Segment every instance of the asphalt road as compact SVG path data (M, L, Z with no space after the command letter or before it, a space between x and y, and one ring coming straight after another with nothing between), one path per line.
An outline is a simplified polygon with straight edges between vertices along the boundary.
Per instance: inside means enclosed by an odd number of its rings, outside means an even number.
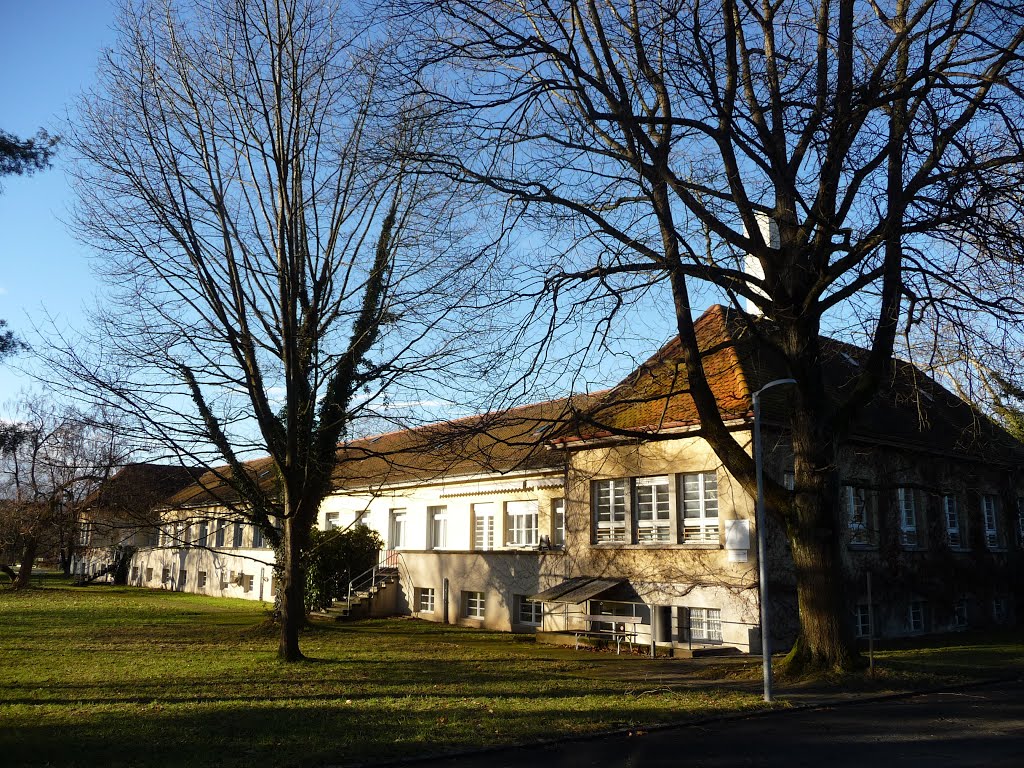
M656 730L642 734L612 736L417 763L438 768L576 768L582 766L678 766L688 768L731 768L739 766L762 766L832 768L836 766L855 766L859 768L981 766L988 768L1024 768L1024 685L1019 681L943 693L935 693L882 701L864 701L804 711L775 712L761 716Z

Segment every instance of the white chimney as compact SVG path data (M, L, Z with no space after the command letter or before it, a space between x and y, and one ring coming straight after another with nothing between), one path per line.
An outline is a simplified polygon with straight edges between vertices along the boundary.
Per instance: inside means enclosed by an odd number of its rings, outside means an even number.
M755 215L761 235L770 249L778 249L780 245L778 226L769 215L758 211ZM757 279L763 279L764 275L761 261L749 253L744 256L743 272ZM759 317L762 313L759 307L749 299L746 299L746 312ZM758 286L750 285L751 290L762 296L767 296ZM744 236L749 236L745 225L743 231Z

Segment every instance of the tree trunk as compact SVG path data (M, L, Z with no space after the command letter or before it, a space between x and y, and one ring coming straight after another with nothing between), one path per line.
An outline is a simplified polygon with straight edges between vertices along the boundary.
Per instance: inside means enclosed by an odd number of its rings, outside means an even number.
M281 630L278 653L278 658L285 661L298 661L304 659L299 644L299 632L306 622L304 599L304 575L301 558L303 539L296 515L290 514L284 519L284 530L281 551L283 558L281 571L283 584L280 590L280 612Z
M847 671L857 666L859 656L847 605L842 553L842 528L838 511L840 474L838 468L837 441L830 431L821 400L796 408L792 419L794 463L796 491L794 507L788 522L788 530L795 570L800 627L796 641L784 663L787 671L796 674L812 671Z
M13 586L16 589L28 588L29 584L38 546L38 542L34 536L31 536L26 539L22 552L21 562L17 579Z

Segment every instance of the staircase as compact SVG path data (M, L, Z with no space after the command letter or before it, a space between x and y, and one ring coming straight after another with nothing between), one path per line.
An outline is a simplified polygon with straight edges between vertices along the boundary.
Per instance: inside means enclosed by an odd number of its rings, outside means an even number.
M346 595L333 601L331 606L313 614L339 621L347 619L364 618L374 615L387 615L393 611L381 608L382 598L394 594L391 592L397 585L399 575L398 562L398 553L394 550L386 550L381 553L377 564L349 581Z

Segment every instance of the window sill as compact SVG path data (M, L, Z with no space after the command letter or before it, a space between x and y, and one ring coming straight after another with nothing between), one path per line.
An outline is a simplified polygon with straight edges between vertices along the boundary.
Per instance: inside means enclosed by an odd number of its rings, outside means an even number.
M678 543L664 542L638 543L616 542L591 543L592 548L599 549L652 550L719 550L723 549L722 543L696 542L682 542Z

